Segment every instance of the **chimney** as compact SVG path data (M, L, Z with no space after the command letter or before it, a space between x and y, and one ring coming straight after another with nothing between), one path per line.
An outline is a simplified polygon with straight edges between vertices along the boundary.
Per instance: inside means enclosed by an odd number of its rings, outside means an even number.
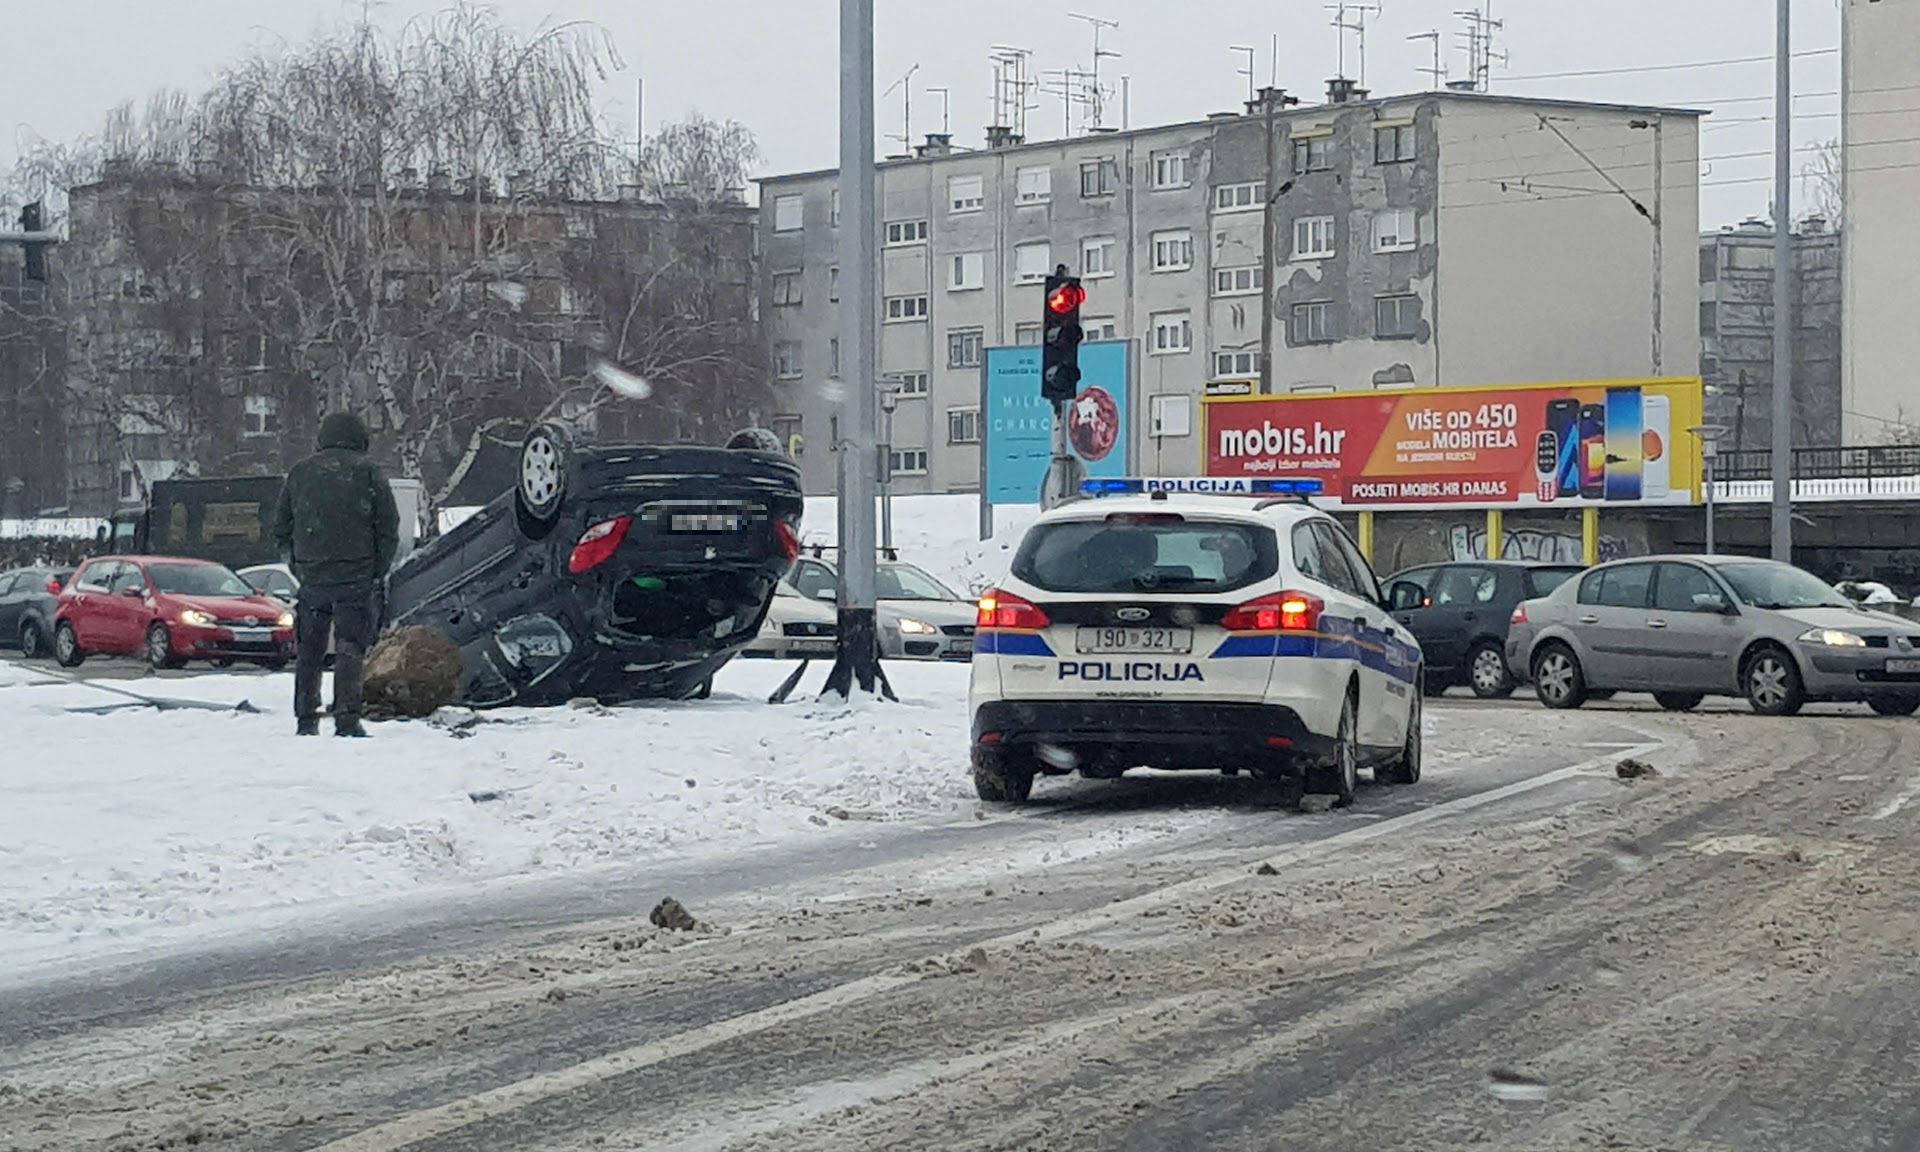
M1329 104L1341 104L1365 100L1369 90L1359 87L1357 80L1341 77L1328 80L1327 99Z
M1826 233L1828 228L1828 220L1824 215L1814 214L1803 219L1801 230L1804 235L1820 235Z
M1247 115L1262 114L1270 103L1275 113L1283 111L1286 107L1299 104L1299 97L1289 96L1283 87L1260 87L1254 100L1247 101L1245 105Z
M927 133L924 144L917 147L914 153L921 158L936 157L950 155L952 151L951 135L946 133Z
M989 149L1000 149L1018 146L1024 142L1024 137L1015 133L1009 125L988 125L986 132L987 144Z

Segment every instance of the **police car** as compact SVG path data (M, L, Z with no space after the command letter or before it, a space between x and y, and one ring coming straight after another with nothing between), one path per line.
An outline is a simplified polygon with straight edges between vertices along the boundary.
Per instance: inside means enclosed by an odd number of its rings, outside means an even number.
M1246 770L1350 803L1364 766L1383 782L1413 784L1421 772L1422 651L1385 611L1376 575L1342 527L1310 502L1317 480L1089 480L1084 498L1044 513L1023 538L1006 579L980 600L970 692L973 776L982 800L1020 802L1029 796L1035 774L1114 777L1131 768Z

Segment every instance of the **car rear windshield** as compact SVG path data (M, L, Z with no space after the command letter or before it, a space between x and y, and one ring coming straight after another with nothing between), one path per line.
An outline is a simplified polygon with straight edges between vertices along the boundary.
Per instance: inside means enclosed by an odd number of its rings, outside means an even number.
M1259 525L1186 518L1178 514L1117 514L1098 521L1064 521L1039 525L1028 533L1011 565L1014 576L1042 590L1064 593L1223 592L1236 590L1274 575L1279 564L1274 532Z
M211 564L150 564L147 570L155 591L167 594L213 596L250 597L257 593L236 575L223 567Z
M1531 595L1535 597L1546 597L1582 570L1578 568L1568 567L1566 568L1546 568L1532 569L1527 573Z

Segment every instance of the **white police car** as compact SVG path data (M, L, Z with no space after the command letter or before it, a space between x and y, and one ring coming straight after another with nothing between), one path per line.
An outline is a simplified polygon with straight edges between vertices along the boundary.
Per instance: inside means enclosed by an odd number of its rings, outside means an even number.
M1306 502L1317 480L1089 480L1086 498L1044 513L1023 538L1007 579L980 599L970 694L973 775L981 799L1018 802L1028 798L1036 773L1112 777L1132 768L1247 770L1350 802L1364 766L1385 782L1415 783L1421 772L1421 650L1387 613L1374 572L1336 520Z

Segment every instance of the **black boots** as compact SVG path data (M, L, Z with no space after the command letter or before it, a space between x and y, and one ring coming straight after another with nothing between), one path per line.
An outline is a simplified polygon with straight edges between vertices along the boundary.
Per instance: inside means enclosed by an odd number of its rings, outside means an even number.
M318 736L320 731L320 721L318 717L302 717L297 720L297 736Z
M336 718L335 725L335 733L336 737L366 738L368 734L357 717L350 717L346 718Z

